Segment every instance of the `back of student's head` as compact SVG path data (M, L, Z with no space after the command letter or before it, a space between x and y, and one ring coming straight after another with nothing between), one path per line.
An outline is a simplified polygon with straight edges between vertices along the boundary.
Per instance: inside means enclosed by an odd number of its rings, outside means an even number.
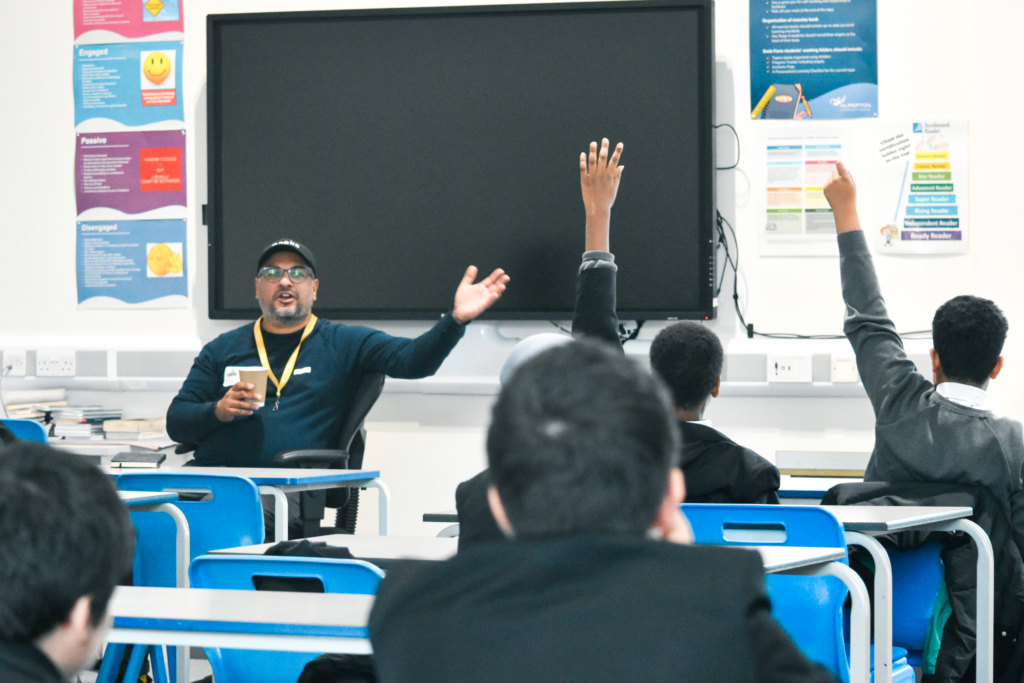
M975 385L983 385L997 364L1008 330L1008 323L1002 312L991 300L965 295L956 297L944 303L936 312L932 324L933 341L943 373L948 380Z
M660 381L633 361L593 342L578 341L546 351L521 366L503 389L493 409L487 444L491 479L499 493L508 518L517 538L592 532L642 534L650 527L667 489L669 472L678 462L678 434L669 398Z
M655 337L650 349L650 365L668 384L676 407L685 410L696 410L710 395L721 375L723 364L723 349L718 337L710 330L697 322L680 322L665 328Z
M65 622L79 597L88 596L91 600L91 619L93 626L100 625L115 584L130 571L134 547L134 532L129 515L110 478L80 456L61 452L39 443L19 442L0 451L0 640L12 642L33 641Z

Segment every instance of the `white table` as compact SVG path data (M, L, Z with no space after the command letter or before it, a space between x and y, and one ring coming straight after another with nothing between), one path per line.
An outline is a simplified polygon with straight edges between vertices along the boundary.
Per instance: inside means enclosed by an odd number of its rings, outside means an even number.
M104 470L110 475L115 477L126 472L139 473L212 474L226 474L248 478L256 484L262 494L275 496L275 540L288 540L288 502L285 493L347 487L352 488L375 488L379 490L379 533L387 536L390 532L390 491L384 482L379 479L380 472L372 470L224 467L163 467L155 469L127 469L105 466Z
M863 478L810 477L802 476L781 475L780 487L777 494L784 504L798 504L817 505L829 489L838 484L855 483L861 483Z
M904 531L963 531L971 537L978 550L977 581L977 681L991 683L993 676L994 555L990 540L981 528L966 518L973 514L970 507L891 506L850 505L846 506L821 506L830 512L844 525L847 544L862 546L869 551L875 563L875 578L874 585L875 605L876 681L890 681L892 673L891 655L892 651L892 569L887 553L873 535Z
M115 621L107 639L112 642L128 642L149 645L177 645L182 652L189 646L328 653L371 654L367 623L374 596L364 595L247 591L218 589L189 589L185 591L171 588L117 587L109 604L109 613Z
M344 534L336 534L306 539L312 542L322 542L331 546L348 548L354 558L371 562L382 560L422 560L443 561L455 555L458 547L458 538L377 536L360 536ZM263 555L274 543L212 550L210 554L230 554Z
M188 570L190 563L190 532L187 520L179 508L172 503L180 498L176 492L142 492L118 491L119 498L133 511L166 513L173 519L176 526L176 588L189 588ZM189 683L189 654L187 648L179 648L176 653L177 675L178 683Z
M295 593L192 588L185 591L169 588L117 587L107 609L114 620L108 638L109 642L129 642L148 645L167 645L332 653L372 654L368 636L368 619L375 597L366 595ZM767 571L809 573L822 566L845 566L832 561L845 554L840 549L808 548L752 547L762 555ZM424 548L436 548L453 543L453 539L421 538ZM399 547L398 540L414 549L409 539L379 538L386 545Z

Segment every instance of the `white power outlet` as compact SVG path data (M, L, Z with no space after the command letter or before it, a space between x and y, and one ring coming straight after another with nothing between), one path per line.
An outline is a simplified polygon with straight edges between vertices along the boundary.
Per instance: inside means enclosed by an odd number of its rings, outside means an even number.
M26 350L5 350L3 353L2 363L0 363L0 375L9 376L26 376Z
M769 382L812 382L812 356L781 356L767 355L767 378Z
M831 358L831 381L834 383L854 383L859 381L859 375L856 363L856 358L853 356L841 356L833 355Z
M36 377L72 376L76 375L75 362L75 350L38 350L36 354Z

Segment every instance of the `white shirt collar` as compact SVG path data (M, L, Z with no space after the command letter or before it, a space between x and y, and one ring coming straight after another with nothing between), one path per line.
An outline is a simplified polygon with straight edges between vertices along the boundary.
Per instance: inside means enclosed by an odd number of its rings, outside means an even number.
M939 395L955 403L971 408L983 410L988 410L988 396L986 391L977 387L959 383L946 381L937 385L936 390Z
M702 425L707 427L712 428L712 423L710 419L701 419L703 420L692 421L693 425L694 424Z

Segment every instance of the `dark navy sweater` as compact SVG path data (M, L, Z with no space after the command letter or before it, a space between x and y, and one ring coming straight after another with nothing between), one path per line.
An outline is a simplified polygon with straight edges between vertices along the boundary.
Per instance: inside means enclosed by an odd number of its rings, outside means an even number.
M394 337L366 327L349 327L320 319L301 347L293 375L283 389L278 412L272 410L278 391L268 380L266 405L247 417L237 417L227 424L216 417L215 406L231 386L225 386L225 370L231 366L260 366L252 323L219 336L202 349L180 391L170 405L167 416L167 433L178 442L199 444L194 457L199 464L211 466L270 466L275 455L283 450L336 448L341 430L363 372L383 372L392 377L412 379L433 375L463 334L465 329L447 314L434 327L415 339ZM263 332L269 363L278 379L302 335L301 331L282 335Z

